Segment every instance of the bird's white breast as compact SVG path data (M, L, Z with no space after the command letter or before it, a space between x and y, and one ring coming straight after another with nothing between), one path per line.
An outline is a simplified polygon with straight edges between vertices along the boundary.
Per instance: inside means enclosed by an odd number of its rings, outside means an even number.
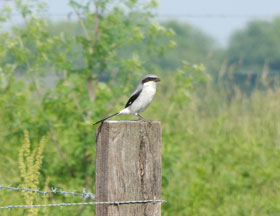
M151 103L156 92L156 84L154 81L150 81L143 84L143 88L142 91L139 96L133 103L130 107L130 109L131 113L135 114L136 113L140 113L144 111L150 104Z

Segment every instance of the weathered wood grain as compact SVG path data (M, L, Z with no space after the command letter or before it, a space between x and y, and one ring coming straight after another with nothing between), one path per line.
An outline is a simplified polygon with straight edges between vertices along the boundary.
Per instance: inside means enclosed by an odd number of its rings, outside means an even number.
M105 121L97 131L96 180L96 201L129 201L140 200L161 199L161 127L159 122L154 121L150 122L138 121ZM116 206L114 205L96 205L96 216L131 216L161 216L161 203L147 203L145 204L129 204Z

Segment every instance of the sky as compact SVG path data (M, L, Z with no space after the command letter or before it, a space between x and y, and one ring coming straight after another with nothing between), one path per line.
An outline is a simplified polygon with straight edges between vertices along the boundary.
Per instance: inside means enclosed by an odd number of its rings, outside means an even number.
M272 20L275 16L280 15L280 0L196 0L192 1L180 0L160 0L159 15L166 18L171 17L166 15L177 15L175 17L181 21L185 21L198 27L218 40L221 45L225 45L234 31L244 28L249 21L255 19L259 19Z
M175 20L179 20L182 22L186 22L195 26L216 39L220 45L225 46L229 40L231 34L236 30L244 28L249 21L255 19L259 19L272 20L275 16L280 15L280 0L195 0L191 1L183 0L159 0L158 16L161 21L170 19ZM47 0L49 7L49 12L52 20L57 21L61 19L66 19L67 15L71 9L68 5L68 0ZM0 7L4 4L12 4L12 1L0 0ZM16 18L12 21L16 23Z

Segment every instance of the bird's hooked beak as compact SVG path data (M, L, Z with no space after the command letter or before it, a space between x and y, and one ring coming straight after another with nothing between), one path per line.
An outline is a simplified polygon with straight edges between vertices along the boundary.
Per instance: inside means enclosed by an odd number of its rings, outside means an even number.
M161 79L157 78L156 77L155 82L159 82L160 80Z

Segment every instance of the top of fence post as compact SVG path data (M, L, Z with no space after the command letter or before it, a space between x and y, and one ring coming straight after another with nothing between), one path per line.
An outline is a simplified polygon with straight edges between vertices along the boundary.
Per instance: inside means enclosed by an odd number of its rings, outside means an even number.
M161 200L161 129L160 122L154 121L106 121L97 129L96 172L96 202L109 201L124 201ZM122 205L96 205L96 216L115 215L150 215L161 216L161 202L153 203L144 203L130 205L128 204Z

